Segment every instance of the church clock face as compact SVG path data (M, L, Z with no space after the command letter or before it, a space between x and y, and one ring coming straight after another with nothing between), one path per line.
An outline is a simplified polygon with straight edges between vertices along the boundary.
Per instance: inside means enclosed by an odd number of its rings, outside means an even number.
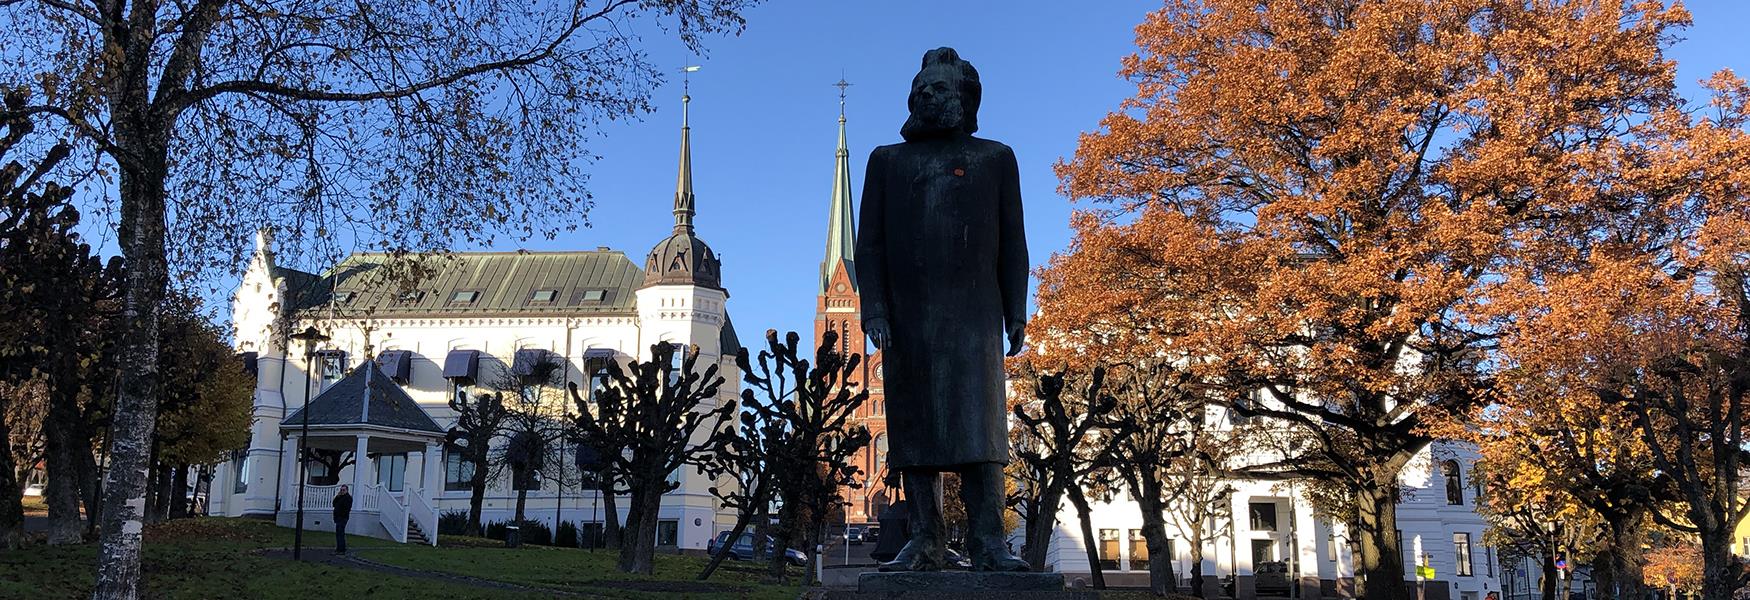
M835 286L835 291L842 293L842 292L846 291L846 286L842 283L840 283Z

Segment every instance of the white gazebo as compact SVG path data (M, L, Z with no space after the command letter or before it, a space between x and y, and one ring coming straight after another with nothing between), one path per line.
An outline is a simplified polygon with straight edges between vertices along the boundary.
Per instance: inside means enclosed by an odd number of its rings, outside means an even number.
M442 448L445 432L376 362L368 360L284 419L280 425L281 435L289 441L287 448L297 448L306 441L308 449L334 451L339 457L351 452L350 478L345 467L331 472L321 462L309 461L302 472L294 462L295 451L284 453L283 472L312 479L303 489L304 528L333 531L332 500L341 484L350 485L354 501L347 533L409 542L436 544L437 515L429 489L442 486ZM284 477L276 521L286 527L294 526L298 504L299 476ZM421 467L416 486L406 472L410 452L419 455ZM300 439L307 425L308 440Z

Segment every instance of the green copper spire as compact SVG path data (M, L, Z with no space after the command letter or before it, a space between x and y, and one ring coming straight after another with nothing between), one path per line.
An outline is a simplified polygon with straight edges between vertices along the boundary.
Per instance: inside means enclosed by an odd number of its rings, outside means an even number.
M820 293L825 293L835 270L842 260L848 265L854 255L855 237L849 156L846 138L845 97L845 88L852 84L841 79L835 86L840 87L840 105L841 113L838 120L838 137L835 172L829 210L829 219L826 250L821 267ZM854 276L850 279L855 287Z

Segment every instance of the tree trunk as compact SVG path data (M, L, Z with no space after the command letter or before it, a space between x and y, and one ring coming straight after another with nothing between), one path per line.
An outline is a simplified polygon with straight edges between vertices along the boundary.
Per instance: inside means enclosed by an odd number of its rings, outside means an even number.
M799 500L796 493L786 493L779 516L779 530L773 537L768 566L768 577L774 582L782 584L787 582L787 569L784 562L789 546L793 539L800 513ZM760 554L756 551L754 555L756 559Z
M516 491L516 501L514 507L514 512L513 521L519 525L524 521L526 504L527 490L527 473L520 469L513 469L512 479L515 483L514 487L518 488Z
M1542 564L1542 575L1540 583L1540 592L1542 600L1566 600L1557 597L1557 582L1559 578L1555 564L1555 558L1553 554L1544 557Z
M101 499L100 479L97 461L91 447L84 447L76 453L79 486L85 514L85 536L95 537L101 517L100 503Z
M1203 552L1204 540L1201 532L1195 532L1187 541L1190 547L1190 554L1191 570L1189 576L1192 595L1199 598L1206 598L1204 579L1202 568L1204 556Z
M1617 579L1615 568L1617 560L1615 549L1611 547L1599 552L1590 563L1591 570L1590 574L1592 582L1599 598L1608 598L1614 600L1622 600L1614 591L1620 583Z
M471 536L482 536L484 532L482 525L483 502L486 485L487 466L485 460L477 454L469 457L474 469L470 481L470 494L469 517L464 534Z
M65 392L67 388L75 387L71 383L57 382L56 390L53 394L44 429L47 437L47 483L45 495L49 513L48 543L52 545L78 543L83 540L81 536L78 452L89 453L89 440L79 440L77 394Z
M1105 589L1105 584L1102 568L1100 564L1097 545L1098 541L1094 534L1091 522L1091 508L1079 485L1070 485L1067 489L1070 500L1077 510L1081 530L1084 541L1084 548L1089 565L1093 589Z
M1730 523L1723 527L1703 528L1700 538L1704 568L1701 595L1705 600L1726 600L1732 597L1738 582L1738 571L1731 554L1731 526L1736 523Z
M628 517L627 530L620 549L619 567L622 572L650 575L653 571L657 519L660 509L661 493L667 477L655 477L653 483L635 488L631 496L632 505Z
M1643 600L1646 594L1642 556L1642 547L1644 531L1640 525L1642 517L1637 516L1628 520L1612 520L1612 550L1610 554L1612 561L1613 580L1620 599Z
M112 415L113 455L104 486L103 522L93 598L100 600L132 600L138 597L145 488L151 442L155 431L159 385L158 309L164 297L167 283L165 181L168 174L168 116L152 113L147 76L149 55L136 49L120 59L125 64L117 65L109 99L116 143L127 157L118 159L121 169L119 192L121 213L118 241L126 265L122 335L118 352L119 390Z
M24 541L23 526L24 517L20 495L8 492L0 496L0 549L16 550L22 547ZM10 428L4 418L0 418L0 490L17 490L20 485L13 463L11 448L11 435ZM4 395L0 395L0 415L5 415L7 400Z
M728 555L729 551L738 541L748 528L759 511L756 507L766 502L766 497L768 488L766 481L770 478L762 478L744 508L740 512L736 522L722 543L718 546L707 564L696 578L702 581L710 577Z
M1159 596L1165 596L1176 591L1175 575L1172 570L1172 558L1168 550L1170 540L1164 526L1164 517L1157 506L1155 510L1144 511L1142 529L1149 558L1148 569L1150 577L1150 591Z
M1396 509L1398 491L1393 474L1389 483L1371 483L1355 490L1358 511L1356 535L1360 551L1356 577L1357 596L1365 600L1404 600L1408 597L1404 579L1404 566L1400 543L1397 537Z
M188 506L192 500L188 494L190 469L190 465L179 465L174 467L173 474L171 478L167 497L168 519L186 518L189 514Z
M604 546L609 549L618 550L621 546L623 534L617 508L617 501L612 478L604 478L599 496L604 514L604 524L602 530L602 541Z
M1045 491L1041 494L1034 518L1030 519L1026 525L1026 531L1023 549L1023 558L1036 568L1044 568L1055 529L1056 518L1064 496L1063 486L1054 482L1047 485Z

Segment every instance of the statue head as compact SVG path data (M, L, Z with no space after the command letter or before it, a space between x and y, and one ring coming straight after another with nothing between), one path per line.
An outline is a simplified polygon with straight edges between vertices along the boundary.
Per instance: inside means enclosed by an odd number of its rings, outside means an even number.
M969 134L977 131L976 115L981 97L981 86L977 72L970 63L960 58L954 48L942 47L927 52L923 57L921 69L914 78L908 100L910 116L902 127L901 134L908 142L957 132Z

